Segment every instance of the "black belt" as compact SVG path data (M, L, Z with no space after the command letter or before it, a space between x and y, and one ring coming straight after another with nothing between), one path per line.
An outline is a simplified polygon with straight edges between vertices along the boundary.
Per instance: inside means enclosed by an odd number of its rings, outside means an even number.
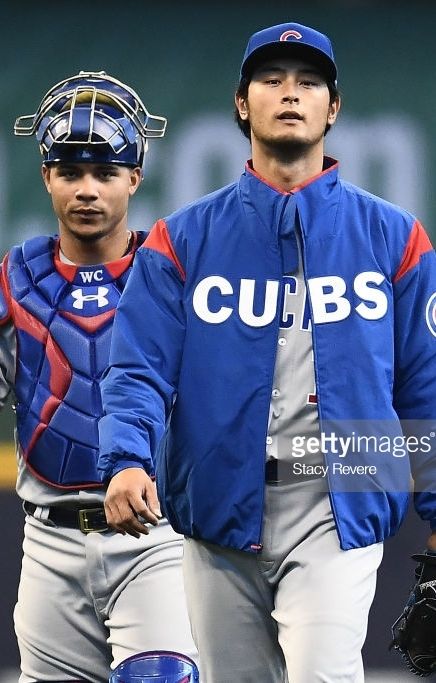
M272 457L265 462L265 483L269 485L274 485L295 483L296 484L305 481L316 481L320 479L320 475L316 474L294 473L292 463L287 461L280 460Z
M85 534L92 532L102 532L109 529L103 506L84 508L69 508L61 506L49 506L48 520L57 526L62 527L66 527L78 529ZM33 517L38 506L26 500L23 505L24 511Z

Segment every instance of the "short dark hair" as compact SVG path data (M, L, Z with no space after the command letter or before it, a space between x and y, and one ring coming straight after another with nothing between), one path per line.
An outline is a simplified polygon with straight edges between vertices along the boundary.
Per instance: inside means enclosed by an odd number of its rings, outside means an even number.
M248 120L243 120L240 116L238 108L235 105L234 114L234 119L244 136L249 140L251 140L251 128ZM236 96L247 99L248 95L248 90L251 78L246 77L242 77L236 91ZM335 83L331 82L327 82L327 86L330 94L330 105L339 97L339 91ZM327 123L324 134L325 136L332 126Z

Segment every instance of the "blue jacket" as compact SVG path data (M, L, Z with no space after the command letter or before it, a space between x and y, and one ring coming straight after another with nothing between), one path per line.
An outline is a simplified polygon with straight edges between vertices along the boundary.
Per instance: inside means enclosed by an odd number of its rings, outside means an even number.
M157 472L158 490L164 512L177 532L225 546L255 552L261 549L266 434L280 320L280 300L283 275L296 269L297 257L296 231L300 232L311 319L319 416L322 430L354 433L357 425L398 438L401 418L423 434L426 446L409 457L394 457L392 449L379 456L377 477L367 468L353 480L329 471L330 497L341 547L345 549L376 543L398 531L409 501L411 468L415 479L415 503L419 514L436 528L436 468L434 438L436 427L436 256L424 229L411 214L340 179L336 162L326 158L324 172L287 194L267 184L248 165L240 180L157 222L137 257L114 322L109 372L101 384L105 415L100 424L100 473L105 480L124 468L142 464L148 473ZM325 454L326 461L374 466L374 452L338 458L334 448Z

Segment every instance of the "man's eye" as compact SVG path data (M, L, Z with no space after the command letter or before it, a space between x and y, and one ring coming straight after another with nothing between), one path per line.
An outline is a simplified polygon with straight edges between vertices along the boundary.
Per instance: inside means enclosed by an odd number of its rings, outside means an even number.
M99 174L101 179L104 180L108 180L116 176L116 173L113 171L107 170L109 171L103 171Z
M302 85L312 87L319 85L319 84L317 81L309 79L305 79L301 81Z

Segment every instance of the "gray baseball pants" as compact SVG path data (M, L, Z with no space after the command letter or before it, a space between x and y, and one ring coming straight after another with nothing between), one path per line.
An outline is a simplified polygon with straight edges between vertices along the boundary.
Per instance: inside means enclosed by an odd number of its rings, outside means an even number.
M84 680L93 683L107 683L111 668L133 654L149 650L162 649L177 651L197 659L190 631L183 588L182 567L183 538L174 532L165 520L140 539L111 532L83 534L78 530L44 525L40 520L27 516L25 527L24 552L18 598L14 617L21 658L22 673L19 682Z
M328 496L323 479L315 481L266 487L265 509L262 552L257 556L190 539L185 539L184 566L185 587L193 635L199 652L203 683L362 683L364 679L361 651L366 635L368 614L374 596L377 570L382 558L383 544L345 551L340 548Z

